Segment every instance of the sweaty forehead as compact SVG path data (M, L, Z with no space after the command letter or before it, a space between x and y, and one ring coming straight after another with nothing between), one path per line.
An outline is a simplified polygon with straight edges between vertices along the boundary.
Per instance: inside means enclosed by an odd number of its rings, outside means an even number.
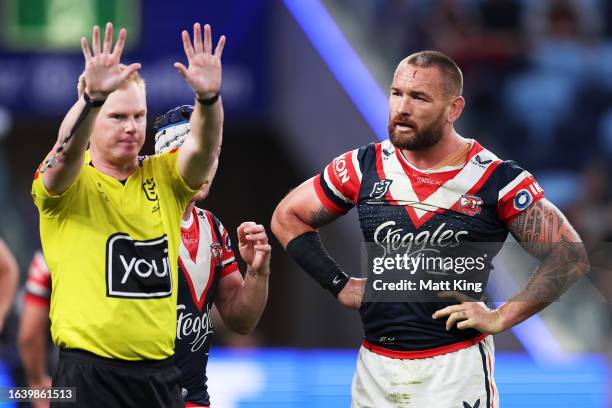
M417 89L435 94L443 91L444 86L440 72L437 67L429 67L425 68L407 64L402 64L397 69L393 79L393 86L402 89Z

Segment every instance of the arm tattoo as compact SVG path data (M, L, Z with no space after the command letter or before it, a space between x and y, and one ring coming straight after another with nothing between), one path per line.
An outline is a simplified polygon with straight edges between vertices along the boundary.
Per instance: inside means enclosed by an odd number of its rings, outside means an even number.
M541 259L551 250L553 242L559 242L562 238L563 225L565 222L565 218L553 205L545 205L542 199L516 217L512 223L510 229L513 235L528 252L539 259Z
M517 300L535 300L539 303L549 303L555 300L572 284L588 271L588 261L586 251L578 235L563 215L556 207L546 200L540 200L518 216L511 224L510 230L513 235L526 251L542 262L531 277L523 293L528 299L514 299Z
M309 217L308 224L314 228L317 228L328 224L338 218L338 215L332 213L326 209L321 204L315 211L311 211Z

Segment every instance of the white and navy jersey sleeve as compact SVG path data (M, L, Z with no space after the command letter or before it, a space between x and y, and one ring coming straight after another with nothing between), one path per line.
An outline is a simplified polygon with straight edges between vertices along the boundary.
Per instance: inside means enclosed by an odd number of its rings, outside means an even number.
M329 211L338 215L342 215L348 212L352 207L356 205L359 195L362 176L359 160L359 156L362 149L355 149L337 157L329 164L324 169L320 174L316 176L314 182L316 193L324 207Z
M522 168L512 161L504 161L498 170L500 179L497 206L498 219L508 225L522 212L544 197L544 191L535 179L532 174Z
M231 239L227 231L223 225L212 213L208 212L211 217L219 235L221 235L218 238L221 245L222 256L221 254L221 277L224 277L231 273L238 271L239 269L235 256L232 244Z

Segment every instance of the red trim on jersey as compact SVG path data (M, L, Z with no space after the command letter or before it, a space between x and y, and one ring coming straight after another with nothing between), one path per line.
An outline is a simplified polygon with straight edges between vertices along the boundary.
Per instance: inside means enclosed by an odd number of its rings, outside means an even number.
M238 264L234 261L231 261L223 270L222 268L221 277L224 277L230 274L239 270Z
M37 168L33 177L33 180L35 180L39 177L41 168L42 168L43 163L41 163Z
M325 171L327 171L328 177L333 186L345 197L356 204L359 193L359 180L352 161L352 151L351 151L337 157L326 167ZM344 166L341 170L337 166L340 161L344 161ZM341 172L346 181L340 178L341 174L337 172Z
M487 359L489 371L488 369L489 381L489 383L491 391L492 398L491 399L491 408L495 408L494 402L495 398L495 389L493 381L493 374L492 367L491 358L488 352L487 353Z
M417 229L434 216L438 213L441 213L445 210L439 209L432 212L428 212L419 219L414 210L411 206L407 205L403 207L409 217ZM387 179L384 170L382 163L382 145L379 143L375 145L376 161L376 167L377 173L380 179ZM393 198L390 191L386 191L386 199L393 205L399 206L398 202ZM409 175L406 176L410 179Z
M199 245L200 231L200 225L196 209L194 207L191 212L192 220L192 224L187 228L183 228L181 225L181 237L183 244L187 250L192 261L193 261L195 264Z
M24 302L28 303L29 304L34 304L40 306L40 307L49 308L50 304L50 300L46 298L41 297L29 292L26 292L24 296Z
M491 174L502 162L503 161L500 160L493 162L485 171L480 179L473 187L468 190L467 194L473 194L480 190L480 189L488 180Z
M32 261L30 265L28 273L27 282L31 282L41 286L50 291L50 282L51 276L47 266L39 260L37 256L35 256Z
M507 225L510 225L517 216L538 201L544 198L544 192L532 175L530 175L520 182L520 183L498 200L497 206L498 214L498 218ZM514 207L514 201L515 197L520 190L527 190L530 196L532 201L529 206L522 210L519 210Z
M444 184L456 176L464 167L447 171L430 173L424 172L410 166L398 147L395 150L397 158L404 172L408 177L415 193L420 201L424 201ZM429 179L434 182L429 184L428 183L420 182L419 179Z
M313 180L315 191L321 203L326 209L334 214L339 215L343 215L348 212L338 206L332 201L328 198L320 184L320 183L325 181L320 179L321 175L319 173Z
M215 225L211 215L209 211L204 211L208 221L208 225L210 228L212 241L213 243L218 242L223 247L224 243L221 241L217 235ZM202 299L204 299L214 279L215 267L215 261L211 255L210 269L208 282L206 287L203 292Z
M201 312L205 302L206 295L214 279L215 263L211 255L210 270L207 285L198 300L194 285L187 268L185 266L180 256L179 255L178 261L182 269L190 290L190 293L195 304L200 312ZM215 231L214 224L208 211L204 211L206 215L209 226L211 230L211 237L213 242L219 242ZM194 222L199 224L200 220L194 207ZM201 237L199 228L198 226L197 244L196 249L199 249L200 237ZM195 259L197 258L197 252Z
M478 343L488 336L488 334L483 334L468 340L462 341L448 345L429 349L409 351L400 351L388 349L371 343L366 340L363 341L362 346L374 353L391 358L400 359L420 359L429 358L453 352L470 347L471 346Z
M359 196L360 187L361 181L360 181L353 163L353 154L358 154L354 151L350 151L345 154L346 158L349 175L349 180L345 188L349 188L345 195L345 191L341 191L345 196L353 201L353 204L357 204Z
M185 404L185 408L210 408L210 406L208 405L201 405L196 403L190 402L186 402Z

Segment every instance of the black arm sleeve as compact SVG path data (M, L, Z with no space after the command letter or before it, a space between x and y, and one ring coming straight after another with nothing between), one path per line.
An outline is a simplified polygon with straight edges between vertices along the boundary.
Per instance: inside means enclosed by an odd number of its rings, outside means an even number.
M287 251L292 258L297 262L299 266L323 287L330 291L333 295L337 297L340 291L345 287L350 278L344 273L340 267L331 257L324 247L319 235L316 231L311 231L303 234L290 241L287 246Z

